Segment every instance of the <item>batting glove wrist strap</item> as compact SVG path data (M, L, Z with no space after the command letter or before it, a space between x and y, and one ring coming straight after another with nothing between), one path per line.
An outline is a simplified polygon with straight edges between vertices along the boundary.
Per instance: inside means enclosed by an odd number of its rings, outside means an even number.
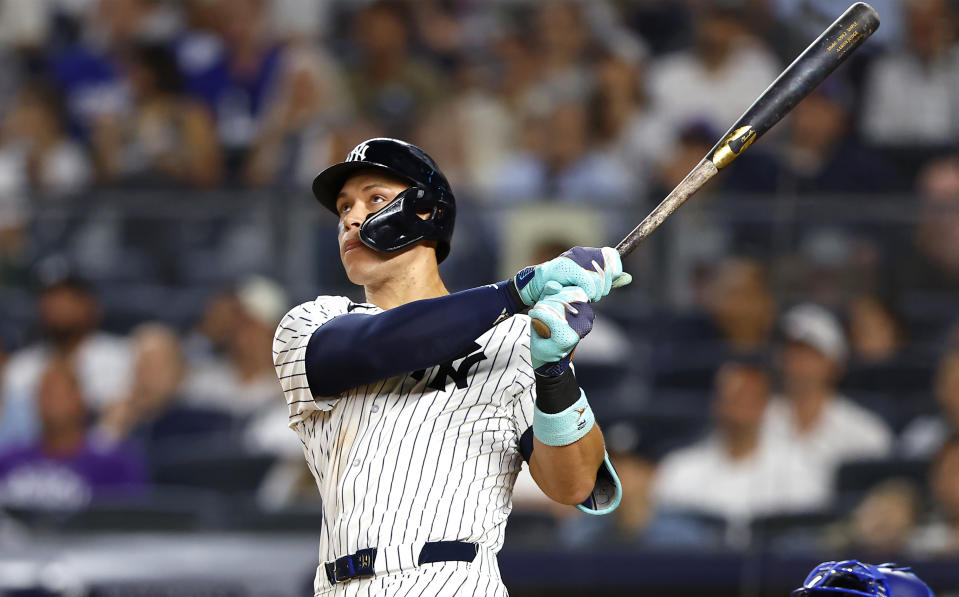
M533 429L533 434L541 443L552 446L566 446L578 441L590 431L595 423L595 418L584 393L580 388L580 397L573 405L559 413L551 414L542 412L538 406L534 406Z

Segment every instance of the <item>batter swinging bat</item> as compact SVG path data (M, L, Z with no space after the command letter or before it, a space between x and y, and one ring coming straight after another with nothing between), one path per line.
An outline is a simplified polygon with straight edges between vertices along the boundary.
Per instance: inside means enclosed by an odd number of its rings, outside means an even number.
M695 167L640 224L615 247L623 258L630 253L696 191L743 152L775 124L843 62L867 38L879 27L879 18L874 9L864 2L857 2L851 6L799 55L759 97ZM541 337L550 338L549 327L537 320L532 320L533 327Z

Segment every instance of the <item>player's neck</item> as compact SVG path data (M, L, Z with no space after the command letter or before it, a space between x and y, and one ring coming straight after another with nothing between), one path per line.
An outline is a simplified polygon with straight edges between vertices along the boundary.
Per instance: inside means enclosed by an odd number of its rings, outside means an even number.
M419 260L399 270L396 275L379 284L365 285L366 301L386 310L411 302L424 299L435 298L449 294L438 272L435 262Z

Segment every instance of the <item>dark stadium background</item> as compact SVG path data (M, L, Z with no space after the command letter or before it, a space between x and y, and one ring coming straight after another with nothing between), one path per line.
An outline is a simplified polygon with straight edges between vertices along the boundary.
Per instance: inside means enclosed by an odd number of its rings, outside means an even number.
M57 445L79 436L111 453L114 486L101 486L104 470L91 467L88 487L53 477L17 484L0 475L0 595L307 595L315 568L320 519L316 492L291 432L268 352L273 329L286 308L320 294L359 295L341 273L332 218L309 196L310 177L369 136L395 136L415 142L437 158L456 190L459 213L451 256L441 268L452 291L492 282L575 244L615 244L676 184L779 71L847 6L834 0L407 0L0 0L0 465L18 457L22 445ZM812 96L682 209L625 263L635 282L599 305L596 329L577 353L577 372L628 482L620 513L601 523L544 503L527 481L518 490L499 564L512 595L786 596L820 560L854 558L911 565L940 595L959 595L959 100L958 6L951 0L876 0L881 29ZM766 370L774 395L783 391L784 313L804 302L817 304L836 317L848 345L838 391L880 419L890 438L881 454L851 460L840 455L811 477L789 478L798 493L819 482L826 497L815 509L774 508L733 518L672 503L655 489L665 461L715 428L716 372L725 364ZM678 518L686 535L661 530L663 513ZM40 374L53 380L46 394L34 383ZM693 494L722 492L704 481ZM79 384L55 356L65 353Z

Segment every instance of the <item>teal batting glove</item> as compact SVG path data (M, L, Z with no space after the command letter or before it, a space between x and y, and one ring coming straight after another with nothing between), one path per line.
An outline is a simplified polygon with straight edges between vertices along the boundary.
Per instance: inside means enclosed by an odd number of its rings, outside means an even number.
M537 373L548 376L560 375L568 368L573 352L579 341L591 331L594 315L585 292L577 286L564 287L554 281L548 281L545 286L543 295L528 312L531 320L539 320L550 328L550 338L542 338L531 327L530 346L532 366Z
M520 271L514 278L514 284L522 301L528 306L533 306L542 296L547 283L551 281L557 282L561 287L575 286L580 288L591 302L598 301L609 293L611 289L624 286L632 282L632 277L623 271L619 253L613 248L574 247L556 258L540 265L528 267Z

